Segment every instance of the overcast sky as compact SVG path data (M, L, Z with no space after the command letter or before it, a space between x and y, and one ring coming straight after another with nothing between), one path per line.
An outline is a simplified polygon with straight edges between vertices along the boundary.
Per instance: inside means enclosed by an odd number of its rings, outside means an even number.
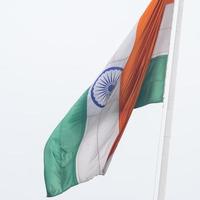
M0 194L2 200L46 200L46 194L43 176L43 148L50 134L71 106L82 93L94 80L136 22L148 4L151 0L103 0L99 1L93 0L62 0L56 1L48 0L37 0L33 1L21 0L1 0L0 5L0 135ZM199 54L200 50L199 1L193 0L185 1L178 70L175 105L172 132L173 136L170 154L167 194L166 200L200 200L200 161L199 157L200 149L200 124L199 120L200 106L200 81L199 77L200 69ZM130 121L105 177L98 177L89 182L73 188L61 195L51 199L64 200L78 200L82 199L93 200L112 199L119 200L123 198L127 200L148 200L153 199L153 195L155 180L156 165L162 109L162 104L157 104L136 110Z

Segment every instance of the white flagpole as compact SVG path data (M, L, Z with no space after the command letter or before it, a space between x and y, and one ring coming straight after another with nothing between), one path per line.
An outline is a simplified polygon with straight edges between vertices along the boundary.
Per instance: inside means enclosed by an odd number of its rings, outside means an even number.
M174 6L174 10L172 28L170 46L169 54L168 59L166 79L165 87L165 91L163 107L163 113L161 129L160 148L158 159L158 174L156 178L156 186L154 196L154 200L165 200L167 180L168 164L170 148L170 140L172 131L171 130L172 126L173 108L174 104L175 88L176 83L177 65L179 49L180 34L181 28L182 16L184 0L175 0Z

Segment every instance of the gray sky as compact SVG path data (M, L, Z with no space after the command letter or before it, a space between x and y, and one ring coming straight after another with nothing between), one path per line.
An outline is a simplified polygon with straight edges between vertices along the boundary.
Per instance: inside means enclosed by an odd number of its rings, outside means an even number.
M18 199L23 200L41 200L46 199L46 194L43 177L43 148L51 132L80 95L94 80L123 40L126 35L137 21L149 2L149 0L132 1L126 0L121 1L107 0L96 1L92 0L55 1L39 0L32 1L18 0L0 1L0 118L1 122L0 129L0 153L1 157L0 172L0 189L1 199L8 200ZM167 200L196 200L200 199L200 162L199 158L200 146L199 106L200 98L199 90L200 86L199 72L200 28L198 20L200 3L194 0L185 1L178 71L174 121L172 131L173 133L169 169L167 195ZM82 199L93 200L111 199L120 200L124 198L128 200L147 200L152 199L154 187L156 166L156 156L159 138L160 122L162 105L157 104L136 110L131 119L107 173L105 177L98 177L89 182L73 188L61 195L52 199L62 200L67 199L78 200Z

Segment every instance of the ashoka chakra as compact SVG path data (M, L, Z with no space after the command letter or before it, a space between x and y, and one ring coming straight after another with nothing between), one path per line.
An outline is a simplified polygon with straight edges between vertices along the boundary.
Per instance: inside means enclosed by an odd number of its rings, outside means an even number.
M110 67L112 68L108 68L102 72L93 85L91 91L91 96L94 103L99 107L103 108L106 104L116 85L122 71L122 68L118 67Z

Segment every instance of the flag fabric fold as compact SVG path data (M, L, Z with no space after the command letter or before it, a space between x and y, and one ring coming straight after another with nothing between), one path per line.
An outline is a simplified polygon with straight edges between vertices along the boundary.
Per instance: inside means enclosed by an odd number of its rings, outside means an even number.
M104 175L107 169L133 110L140 107L153 103L159 103L163 101L167 61L168 57L174 4L172 0L152 0L141 18L103 70L94 82L83 94L79 99L72 107L67 114L54 130L46 144L44 152L44 172L47 194L49 197L58 195L75 185L89 180L98 175Z

